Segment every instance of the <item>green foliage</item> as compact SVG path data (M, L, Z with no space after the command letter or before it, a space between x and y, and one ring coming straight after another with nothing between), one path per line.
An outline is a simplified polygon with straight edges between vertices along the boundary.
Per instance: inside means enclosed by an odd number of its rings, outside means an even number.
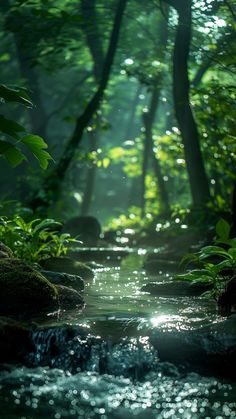
M48 165L48 160L52 159L49 153L45 150L48 146L42 138L36 135L31 134L27 134L25 128L13 120L8 119L1 115L0 116L0 131L4 136L5 138L0 140L0 156L5 157L12 167L18 166L22 161L27 160L26 154L18 146L23 144L35 157L38 161L41 168L46 169ZM0 100L3 102L16 102L27 107L32 107L33 105L28 96L26 90L18 87L12 88L4 85L0 85Z
M232 239L229 238L230 226L224 219L220 219L216 225L216 232L218 236L213 245L205 246L201 248L199 252L185 255L180 263L187 264L190 262L199 265L199 269L193 269L183 274L177 276L174 278L178 280L197 281L204 281L213 285L212 296L216 298L219 296L224 289L227 283L236 273L236 238Z
M57 256L66 255L69 249L71 243L78 242L67 233L59 234L54 230L61 226L61 224L53 219L34 219L28 222L18 215L16 215L10 218L5 216L0 218L0 240L3 242L13 250L15 257L22 259L27 262L32 263L38 262L43 259L49 256Z

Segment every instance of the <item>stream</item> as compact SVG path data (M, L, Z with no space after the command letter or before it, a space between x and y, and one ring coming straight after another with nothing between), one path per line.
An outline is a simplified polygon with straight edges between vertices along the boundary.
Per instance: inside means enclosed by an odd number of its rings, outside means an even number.
M158 345L159 333L180 334L191 337L195 331L213 324L219 324L224 320L217 315L215 302L199 297L159 297L140 291L142 286L150 281L167 282L171 276L170 272L159 272L158 276L149 276L141 269L143 256L141 251L140 256L130 255L120 263L107 263L105 267L97 268L94 280L86 284L85 293L86 307L81 311L77 310L49 314L46 318L36 317L34 321L41 324L41 329L31 332L35 350L28 354L27 366L9 366L0 373L0 415L1 419L87 418L115 419L194 418L216 419L229 418L236 418L236 382L227 377L223 378L211 369L196 368L201 359L196 359L192 368L193 354L188 354L188 350L174 345L159 352ZM165 358L165 352L181 355L179 362L172 362Z

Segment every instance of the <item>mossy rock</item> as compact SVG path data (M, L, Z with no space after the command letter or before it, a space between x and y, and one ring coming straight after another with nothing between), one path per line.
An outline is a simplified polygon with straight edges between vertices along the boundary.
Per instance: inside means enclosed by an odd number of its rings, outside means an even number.
M31 340L30 335L31 330L29 329L23 324L10 318L4 317L0 317L0 363L16 363L24 361L25 355L33 349Z
M58 295L59 308L63 310L69 309L82 308L84 305L84 301L82 297L79 292L74 289L65 286L59 285L56 286L57 289Z
M63 286L75 288L76 290L83 291L84 289L84 281L81 277L77 275L73 275L63 272L57 272L46 270L40 270L41 274L53 284L56 285L61 285Z
M61 272L66 273L73 275L77 275L84 279L93 279L94 275L94 273L92 269L85 264L68 257L52 257L54 258L49 258L42 261L41 262L41 266L46 270L57 272Z
M11 249L7 246L4 243L0 242L0 259L5 258L11 258L13 257L13 253Z
M30 312L34 312L39 310L48 309L57 305L57 292L56 287L49 282L44 276L22 261L18 259L0 259L0 314L24 314Z
M197 282L179 281L175 280L177 281L172 281L159 283L152 282L148 283L141 288L141 291L150 293L151 295L160 296L172 297L185 296L199 296L208 291L212 290L212 285L208 283L202 282Z

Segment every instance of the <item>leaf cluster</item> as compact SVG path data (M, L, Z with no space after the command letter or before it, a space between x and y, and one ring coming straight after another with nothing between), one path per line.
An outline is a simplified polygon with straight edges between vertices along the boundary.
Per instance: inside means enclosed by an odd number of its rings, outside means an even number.
M217 237L213 245L205 246L200 249L197 253L187 254L182 259L181 264L189 264L190 262L199 266L199 268L190 270L186 273L176 276L175 279L180 280L184 280L196 282L203 281L212 284L213 288L212 292L212 296L216 298L220 295L225 288L227 284L236 274L236 238L229 238L230 232L230 226L228 222L221 218L216 225L216 231Z
M70 234L66 233L59 234L57 231L61 226L62 224L52 219L34 219L28 222L26 222L20 215L14 215L13 217L9 218L5 216L0 218L0 240L2 241L13 250L15 256L29 263L36 263L49 256L56 257L67 254L71 243L78 242L75 238L72 238Z
M27 133L24 127L13 120L5 118L5 115L0 115L0 132L3 136L3 139L0 139L0 156L5 157L12 167L18 166L22 161L27 160L26 154L18 147L22 145L28 149L38 161L41 168L46 169L48 165L48 161L52 158L46 150L48 146L40 136ZM9 102L15 102L28 107L32 107L33 105L25 89L18 87L13 88L5 85L0 85L0 100L2 103Z

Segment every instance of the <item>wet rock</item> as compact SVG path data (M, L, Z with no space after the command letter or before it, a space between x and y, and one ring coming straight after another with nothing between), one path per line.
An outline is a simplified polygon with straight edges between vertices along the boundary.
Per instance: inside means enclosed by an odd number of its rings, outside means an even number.
M11 249L7 246L4 243L0 242L0 259L5 258L11 258L13 257L13 253Z
M215 375L221 375L236 378L236 316L230 316L227 320L199 328L195 330L181 330L165 328L159 330L157 329L153 330L150 340L151 344L157 349L160 360L181 364L187 363L192 367L202 370L214 372Z
M24 361L25 353L32 351L33 347L32 342L30 338L30 329L23 324L12 319L5 317L0 317L0 363L18 363Z
M76 373L80 371L90 371L105 374L122 375L127 377L142 378L144 374L152 370L157 364L157 352L150 344L147 338L142 339L132 338L133 339L126 338L115 344L105 341L99 337L90 335L86 330L81 327L65 327L56 328L43 328L36 330L32 333L32 341L34 345L34 351L28 357L28 362L30 366L34 366L47 365L51 367L63 369L72 373Z
M6 258L0 260L0 314L21 314L35 312L41 309L46 309L55 305L57 300L57 291L54 285L53 285L40 273L19 259L14 259Z
M71 219L66 222L62 230L68 233L69 233L73 236L78 236L78 239L82 241L84 244L93 245L91 244L96 244L100 237L101 231L101 226L99 222L95 217L89 216L79 216Z
M160 296L199 296L205 292L212 289L212 285L204 282L195 282L179 281L175 281L163 282L151 282L145 285L141 289L141 291L148 292L153 295Z
M67 273L73 275L77 275L86 280L87 279L93 279L94 275L93 270L85 264L68 257L51 257L40 262L41 266L46 270L57 272Z
M44 270L40 270L41 274L46 278L52 283L56 285L59 285L70 286L76 289L81 291L84 290L84 283L83 279L79 276L61 272L56 272Z
M56 287L58 294L58 298L59 308L63 310L69 309L73 309L84 306L84 301L82 297L79 292L74 289L65 286L59 285L56 286Z

